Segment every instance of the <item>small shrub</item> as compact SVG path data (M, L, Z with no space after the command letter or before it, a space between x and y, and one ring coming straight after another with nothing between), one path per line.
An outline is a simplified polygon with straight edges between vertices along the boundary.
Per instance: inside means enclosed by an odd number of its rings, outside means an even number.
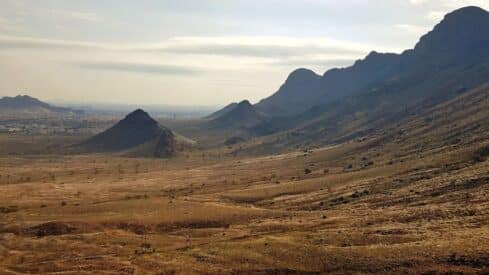
M489 146L486 146L476 151L473 157L473 160L476 162L482 162L486 160L489 155Z
M0 207L0 213L5 214L16 212L18 211L18 206L14 206L16 205L12 206Z
M353 198L359 198L361 195L357 192L354 193L350 196Z
M304 172L306 175L312 173L312 169L311 171L309 168L305 168L307 169L304 169Z

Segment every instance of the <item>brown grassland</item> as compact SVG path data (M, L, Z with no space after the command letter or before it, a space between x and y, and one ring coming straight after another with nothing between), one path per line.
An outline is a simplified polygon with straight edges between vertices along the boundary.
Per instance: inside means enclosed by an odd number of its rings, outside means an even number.
M362 146L360 142L334 147L267 157L217 158L194 154L172 160L136 159L94 155L82 156L2 157L1 165L0 273L9 274L33 273L105 273L109 274L184 273L262 273L323 272L341 273L456 272L489 272L489 193L488 185L489 165L485 162L473 162L473 154L465 149L409 156L393 163L382 154L357 154Z
M112 155L62 155L55 152L43 154L12 154L7 152L51 145L43 138L1 137L0 182L0 274L105 274L244 273L274 274L313 273L410 273L414 274L463 273L487 274L489 270L489 185L488 108L483 104L460 107L460 100L431 110L431 118L415 117L382 133L342 144L267 156L233 153L238 146L185 152L173 159L126 158ZM53 143L73 143L75 138L50 138ZM479 96L475 93L467 96L467 100Z

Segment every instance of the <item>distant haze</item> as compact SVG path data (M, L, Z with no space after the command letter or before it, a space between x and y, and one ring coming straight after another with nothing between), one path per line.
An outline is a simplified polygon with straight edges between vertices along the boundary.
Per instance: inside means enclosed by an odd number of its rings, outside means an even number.
M489 0L381 0L377 1L357 0L340 1L332 0L276 0L246 1L190 0L168 1L148 0L140 1L118 0L97 1L59 0L1 0L0 6L0 96L27 94L49 101L65 101L89 104L90 102L123 104L223 106L227 103L249 99L252 103L268 96L277 90L290 72L299 67L310 68L320 75L329 68L348 66L371 51L394 52L413 47L420 36L430 30L447 12L463 6L476 5L489 10Z
M166 104L146 104L142 103L138 104L132 104L129 102L125 104L109 103L104 104L102 103L71 103L62 101L64 102L54 102L52 103L58 106L63 106L70 107L77 110L82 110L90 114L101 114L122 116L141 107L153 116L157 118L170 118L181 119L202 117L210 114L222 106L210 106L190 105L186 106L182 105Z

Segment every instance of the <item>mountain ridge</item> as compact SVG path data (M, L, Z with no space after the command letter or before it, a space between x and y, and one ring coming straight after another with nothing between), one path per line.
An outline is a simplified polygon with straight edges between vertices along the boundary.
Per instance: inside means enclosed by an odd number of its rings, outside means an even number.
M286 82L272 95L262 100L256 105L259 110L272 116L284 116L297 115L315 106L332 102L337 99L351 96L363 92L367 92L374 86L378 86L404 74L415 74L417 70L437 70L439 66L463 65L488 59L487 49L486 45L489 45L489 13L483 9L474 6L470 6L453 11L446 15L442 21L433 28L433 30L422 36L413 49L406 50L400 54L371 52L364 58L356 61L352 66L341 68L334 68L325 72L321 78L319 88L316 79L305 80L302 87L296 87ZM291 102L300 102L292 107Z
M0 111L10 112L14 112L47 113L82 113L82 111L76 110L69 108L59 107L51 105L36 98L26 95L18 95L14 97L7 96L0 98Z
M217 118L227 113L235 108L238 104L237 102L233 102L218 110L203 118L207 119L212 120Z
M269 97L262 99L259 103L255 104L255 107L262 112L274 115L279 115L281 116L294 114L297 109L301 110L305 108L309 105L308 102L315 99L316 95L320 90L320 79L321 77L311 70L303 68L299 68L290 73L285 82L279 89L278 91ZM296 95L300 93L300 97Z
M259 111L258 109L247 100L243 100L235 106L232 109L218 117L210 121L210 124L215 127L222 128L248 128L258 124L264 121L267 116Z

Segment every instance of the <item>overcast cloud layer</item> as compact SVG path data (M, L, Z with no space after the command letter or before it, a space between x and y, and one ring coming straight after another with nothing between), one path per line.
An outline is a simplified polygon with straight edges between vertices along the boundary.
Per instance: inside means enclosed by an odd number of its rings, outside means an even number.
M292 70L301 67L311 68L320 74L333 67L345 67L374 50L382 52L398 52L414 46L420 36L430 30L448 12L467 5L476 5L489 10L489 0L347 0L343 1L323 0L226 0L169 0L165 1L149 0L134 1L128 0L1 0L0 5L0 96L22 94L28 94L47 100L59 100L77 102L129 103L133 104L220 105L243 99L256 101L273 93Z

